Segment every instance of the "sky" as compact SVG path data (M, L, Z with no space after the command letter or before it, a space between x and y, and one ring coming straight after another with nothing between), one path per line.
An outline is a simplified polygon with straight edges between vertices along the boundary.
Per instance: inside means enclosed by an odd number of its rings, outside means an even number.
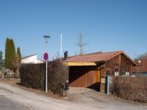
M51 36L48 40L48 47L49 61L56 57L58 52L60 52L60 37L62 32L62 57L64 56L64 52L67 51L69 56L74 56L76 52L80 52L80 48L74 45L78 41L77 36L80 32L80 23L81 25L81 31L83 36L85 36L83 40L85 43L89 42L89 44L85 46L85 50L87 53L91 53L98 52L124 51L130 58L135 59L139 55L143 54L147 52L146 46L147 36L147 0L0 0L0 49L3 53L3 56L5 56L5 43L7 37L14 40L16 51L19 46L23 57L35 54L37 54L38 59L43 59L43 55L46 51L46 39L42 36L47 35Z

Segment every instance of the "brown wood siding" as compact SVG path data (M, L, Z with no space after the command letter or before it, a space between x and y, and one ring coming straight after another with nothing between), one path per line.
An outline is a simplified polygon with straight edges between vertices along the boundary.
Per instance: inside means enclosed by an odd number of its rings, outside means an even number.
M130 75L132 75L131 72L132 71L131 64L128 60L121 55L119 55L115 57L110 60L109 61L111 62L107 62L106 61L105 66L106 75L113 76L114 76L114 68L119 68L119 76L124 75L126 75L126 68L130 68L130 73L129 71Z
M105 71L104 64L100 66L100 72L101 76L105 76L104 69Z
M70 67L69 76L69 86L74 87L89 87L95 84L97 82L95 81L96 67L94 66L77 66L75 67Z
M130 68L129 75L132 75L131 71L132 67L131 69L131 64L127 59L122 56L121 57L121 70L120 74L122 75L126 75L126 68Z
M119 72L120 70L120 66L119 66L121 62L120 57L120 55L119 55L115 57L108 61L110 62L106 62L105 66L106 74L106 75L113 76L114 76L114 68L119 68Z

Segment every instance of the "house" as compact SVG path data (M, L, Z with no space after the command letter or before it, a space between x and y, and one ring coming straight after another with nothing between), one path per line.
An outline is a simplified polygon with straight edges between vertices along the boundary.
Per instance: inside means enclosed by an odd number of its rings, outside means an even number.
M35 55L26 56L28 57L23 57L21 60L21 64L34 63L34 64L43 63L43 61L39 59L37 59L37 54L33 54Z
M147 76L147 59L142 59L144 60L135 60L134 63L135 61L137 65L132 68L132 75L136 76L139 75L143 76Z
M107 53L100 52L74 56L68 57L68 53L66 52L65 51L63 63L69 66L69 86L74 87L86 87L99 88L100 86L100 77L109 75L110 76L117 76L126 75L131 76L132 74L132 66L136 66L136 63L128 56L122 51L116 51L112 52L105 52Z

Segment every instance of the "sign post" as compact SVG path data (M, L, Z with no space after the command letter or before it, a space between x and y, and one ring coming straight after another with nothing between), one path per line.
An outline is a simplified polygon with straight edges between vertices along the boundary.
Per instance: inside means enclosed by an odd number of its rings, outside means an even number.
M45 87L46 93L48 89L47 86L47 81L48 83L47 78L48 74L47 73L47 62L49 55L48 57L48 53L44 53L44 57L43 57L46 62L46 89Z

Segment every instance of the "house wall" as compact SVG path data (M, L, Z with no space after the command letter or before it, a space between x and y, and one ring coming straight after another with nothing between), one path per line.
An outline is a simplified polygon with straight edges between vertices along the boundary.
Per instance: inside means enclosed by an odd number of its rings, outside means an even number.
M132 66L130 62L125 58L122 56L121 57L121 69L120 74L122 75L126 75L126 68L130 68L129 74L131 77L132 74L131 69L132 71Z
M98 88L100 85L100 68L99 68L95 66L71 66L69 69L69 86L74 87L87 87Z
M119 76L124 75L126 75L126 68L130 68L129 75L133 75L131 73L132 67L130 62L125 58L121 55L119 55L115 57L110 60L109 61L109 62L104 63L106 64L101 65L101 76L105 76L109 75L110 76L114 76L115 68L118 68L119 70Z
M39 63L43 63L43 61L37 59L37 55L33 55L35 56L32 56L25 58L22 59L21 63L36 63L34 64Z
M147 76L147 72L143 72L142 74L142 72L138 73L140 72L136 73L133 72L132 75L135 76Z

